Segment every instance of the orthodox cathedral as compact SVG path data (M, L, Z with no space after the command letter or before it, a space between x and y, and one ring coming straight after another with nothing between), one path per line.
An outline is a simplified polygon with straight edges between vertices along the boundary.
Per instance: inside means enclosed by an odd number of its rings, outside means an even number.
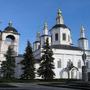
M78 46L74 46L72 43L72 37L70 28L64 24L64 21L61 10L59 9L57 13L56 22L56 23L49 31L48 28L47 23L44 24L43 32L40 36L40 33L37 33L36 37L36 41L33 44L34 52L34 56L36 60L39 60L41 58L42 54L43 47L45 43L47 38L49 38L49 44L52 49L53 53L55 69L54 70L55 74L55 78L68 78L67 72L66 69L68 65L68 63L72 62L72 64L73 64L75 68L72 68L71 72L70 70L70 78L79 79L83 78L82 77L82 67L84 64L82 59L82 55L84 51L85 51L85 52L87 56L86 61L87 67L90 68L89 64L88 66L90 59L90 51L88 45L88 40L85 35L85 30L83 26L81 26L80 30L80 34L78 41ZM38 63L37 66L38 67L39 67ZM86 71L88 72L89 69Z
M79 79L83 78L82 77L82 67L84 64L82 59L82 55L84 51L85 52L87 57L85 61L85 63L87 67L87 75L89 75L90 77L90 51L88 45L88 40L85 35L85 30L83 26L81 26L80 31L80 35L78 41L78 45L76 46L75 47L72 43L72 37L70 28L64 24L64 21L61 10L59 9L57 13L56 22L56 24L49 30L48 31L48 26L46 22L44 25L44 26L42 34L41 34L38 32L36 36L36 40L33 44L33 53L35 58L37 62L35 65L36 69L40 68L39 67L39 62L38 62L41 57L43 53L42 54L43 47L45 43L47 38L49 39L49 44L52 49L53 53L55 69L54 70L55 74L55 78L68 78L68 75L66 69L68 65L71 61L75 68L72 68L71 72L70 70L70 78ZM2 31L0 31L0 63L5 60L5 56L4 56L8 48L8 46L11 46L13 48L16 61L15 76L16 78L20 78L20 76L22 73L21 67L22 67L19 63L23 60L23 56L18 54L19 43L19 39L20 35L16 29L12 26L12 22L11 21L7 24L9 25ZM39 78L37 76L36 74L36 78Z

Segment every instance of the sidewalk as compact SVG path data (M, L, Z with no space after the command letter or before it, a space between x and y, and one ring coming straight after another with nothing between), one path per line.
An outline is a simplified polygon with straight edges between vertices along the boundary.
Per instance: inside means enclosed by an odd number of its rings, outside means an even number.
M90 84L84 83L66 83L68 84L64 83L45 83L47 84L43 83L42 84L38 84L40 85L53 87L59 87L68 88L79 89L86 90L90 90Z
M81 83L78 84L78 83L68 83L68 84L65 84L65 83L53 82L53 83L50 83L50 82L36 82L36 83L8 83L9 85L16 86L16 88L13 88L13 89L19 89L22 90L23 89L23 90L28 90L28 88L30 88L30 87L33 88L33 87L39 87L39 88L45 86L45 87L57 87L57 88L71 88L71 89L79 89L79 90L82 89L82 90L90 90L90 86L89 85L84 85ZM2 90L1 88L0 90ZM21 89L21 88L23 88Z

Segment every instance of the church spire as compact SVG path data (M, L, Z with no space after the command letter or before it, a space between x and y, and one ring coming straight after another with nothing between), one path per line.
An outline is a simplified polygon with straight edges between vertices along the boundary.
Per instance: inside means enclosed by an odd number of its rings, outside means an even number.
M8 24L10 28L11 26L12 28L12 21L10 20Z
M62 12L59 8L58 10L56 20L56 24L64 24L64 21L62 16Z
M80 32L80 39L79 37L78 43L79 47L83 49L84 50L88 50L88 40L85 36L85 28L82 26L81 25Z
M38 41L40 41L40 32L37 32L36 39Z
M80 34L80 38L85 38L85 29L83 25L81 27Z
M44 24L43 34L45 35L48 35L48 26L46 21Z

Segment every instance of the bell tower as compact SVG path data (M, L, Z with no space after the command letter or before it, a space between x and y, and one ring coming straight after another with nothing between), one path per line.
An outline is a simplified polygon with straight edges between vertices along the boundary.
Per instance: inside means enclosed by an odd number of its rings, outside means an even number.
M1 37L1 41L0 54L2 55L0 55L2 59L6 59L5 58L4 56L7 51L9 46L13 49L14 53L13 52L14 56L18 56L19 40L19 35L20 35L16 29L12 26L12 21L9 21L8 25L2 32Z

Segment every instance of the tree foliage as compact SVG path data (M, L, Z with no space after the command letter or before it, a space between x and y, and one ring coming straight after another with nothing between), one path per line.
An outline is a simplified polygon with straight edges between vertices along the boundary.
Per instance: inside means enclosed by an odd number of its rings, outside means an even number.
M42 51L43 54L40 60L40 66L37 72L39 73L37 74L43 78L43 79L48 80L53 79L55 74L53 71L54 67L54 63L53 52L49 45L49 42L47 37L45 45L43 49L43 53Z
M21 61L23 73L21 76L22 79L34 79L35 77L35 67L34 66L35 62L32 49L30 42L28 40L27 44L27 48L26 46L25 52L23 56L24 56L24 59Z
M14 53L13 49L9 46L7 51L5 55L6 59L6 60L2 62L1 67L1 72L3 76L3 78L8 79L13 79L14 78L15 68L15 58L13 54L14 54Z

